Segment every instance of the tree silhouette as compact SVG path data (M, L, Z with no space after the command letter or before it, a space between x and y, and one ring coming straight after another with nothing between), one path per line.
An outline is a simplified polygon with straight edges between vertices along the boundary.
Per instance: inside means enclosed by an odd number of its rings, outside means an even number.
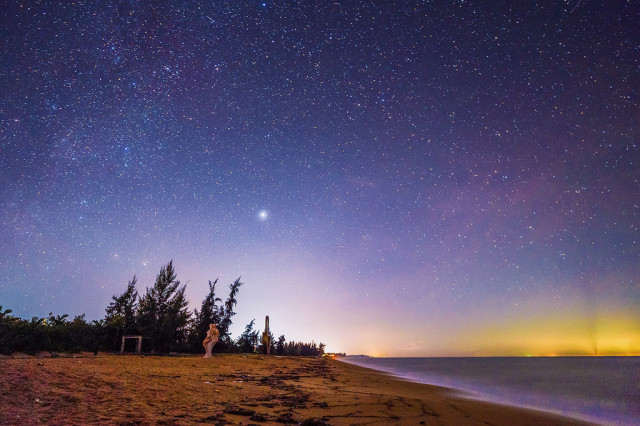
M246 325L244 332L239 337L236 342L236 347L239 352L244 353L253 353L258 344L259 336L259 330L254 330L255 318L250 323Z
M132 334L136 332L136 313L138 294L136 289L137 279L135 274L130 282L129 281L125 292L119 296L112 296L112 301L105 310L106 314L105 318L106 326L115 330L116 340L124 334Z
M148 288L145 295L139 299L138 308L138 319L142 333L150 337L152 346L161 352L167 352L178 349L184 340L190 315L187 309L188 303L185 296L186 285L181 287L171 261L166 266L162 267L152 288Z
M275 354L279 355L283 355L285 352L285 348L286 342L285 337L286 336L283 335L279 336L278 340L275 344Z
M10 318L11 316L12 311L11 309L7 309L3 311L3 308L1 304L0 306L0 321L4 320L6 318Z
M231 318L235 315L234 309L237 303L237 294L242 283L239 276L229 287L230 292L228 297L224 304L223 310L221 312L220 324L218 328L220 332L220 339L218 344L220 345L222 350L230 350L233 346L229 333L229 329L232 324Z
M215 287L218 281L218 278L214 281L209 281L209 293L203 301L199 312L196 308L194 312L194 317L189 335L189 346L190 350L197 352L202 350L202 343L206 336L206 334L210 324L215 324L220 325L220 318L222 307L217 304L223 301L215 296ZM216 348L214 345L214 351Z
M118 350L121 334L142 334L151 337L151 348L161 352L184 350L199 351L210 323L216 323L220 332L220 341L215 347L217 352L230 352L237 350L252 352L259 342L260 331L254 330L255 319L246 326L244 333L233 343L229 331L236 306L239 288L243 285L239 278L229 285L230 293L225 303L214 295L218 280L209 283L209 293L202 303L200 311L196 310L192 318L187 308L188 304L185 294L186 286L180 286L172 261L161 268L154 285L140 297L136 289L137 279L135 275L128 283L126 291L118 296L114 296L105 310L105 320L87 322L84 315L79 315L69 322L68 315L55 315L51 312L47 318L32 317L31 321L13 317L10 310L0 306L0 354L9 354L16 352L35 354L41 351L64 352L91 351L95 353L99 350ZM324 352L324 344L293 342L286 342L283 334L275 343L271 334L272 351L279 355L317 356Z

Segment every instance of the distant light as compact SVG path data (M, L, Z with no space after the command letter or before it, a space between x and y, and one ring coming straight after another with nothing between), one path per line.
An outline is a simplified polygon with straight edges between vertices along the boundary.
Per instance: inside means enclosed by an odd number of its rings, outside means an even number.
M261 221L265 221L268 219L269 215L267 211L265 210L261 210L258 214L258 216Z

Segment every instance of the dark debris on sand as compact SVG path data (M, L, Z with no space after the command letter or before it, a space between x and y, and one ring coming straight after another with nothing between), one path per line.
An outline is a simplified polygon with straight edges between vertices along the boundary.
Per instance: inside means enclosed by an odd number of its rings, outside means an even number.
M325 361L318 361L309 366L305 366L289 371L277 370L268 375L253 375L240 371L222 375L217 378L218 382L234 381L243 382L252 382L279 392L273 396L265 395L254 398L246 399L238 404L226 404L221 413L203 419L200 421L218 424L230 424L229 419L224 415L248 417L251 422L261 423L266 422L272 422L284 424L298 424L308 426L318 426L329 425L327 417L300 419L294 410L307 408L310 406L318 408L329 408L328 404L323 401L312 401L310 393L304 392L292 383L298 382L305 378L315 378L334 379ZM268 412L260 412L259 407L264 407Z

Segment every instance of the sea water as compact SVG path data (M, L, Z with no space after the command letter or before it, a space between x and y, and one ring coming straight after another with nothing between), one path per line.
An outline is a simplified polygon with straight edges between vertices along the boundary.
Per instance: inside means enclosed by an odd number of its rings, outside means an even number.
M640 357L576 357L514 358L390 358L346 357L343 361L389 373L408 380L456 389L466 397L504 404L537 409L607 425L640 425Z

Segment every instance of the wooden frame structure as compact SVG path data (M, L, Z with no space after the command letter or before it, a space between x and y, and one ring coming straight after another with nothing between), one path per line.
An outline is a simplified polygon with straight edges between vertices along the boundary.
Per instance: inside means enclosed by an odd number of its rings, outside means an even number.
M141 354L142 344L142 340L144 339L148 339L148 337L147 336L135 335L123 335L122 337L120 355L124 354L125 344L125 340L128 339L137 339L136 352L134 353L138 354Z

